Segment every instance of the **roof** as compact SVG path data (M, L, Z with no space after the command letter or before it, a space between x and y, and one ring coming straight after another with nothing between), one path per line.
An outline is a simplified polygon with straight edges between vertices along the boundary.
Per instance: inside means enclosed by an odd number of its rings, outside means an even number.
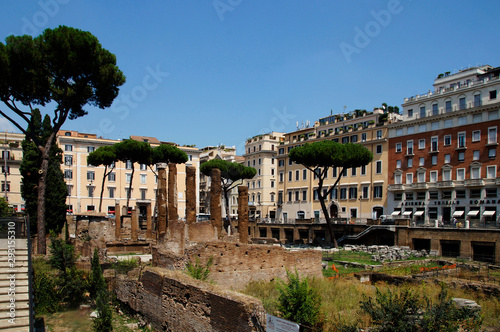
M154 137L140 136L135 136L131 135L130 138L130 139L138 141L146 142L154 144L161 144L161 143L158 139Z

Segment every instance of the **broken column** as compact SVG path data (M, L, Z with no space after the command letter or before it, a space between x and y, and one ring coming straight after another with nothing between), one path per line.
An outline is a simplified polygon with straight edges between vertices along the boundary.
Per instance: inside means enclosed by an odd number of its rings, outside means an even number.
M196 168L193 166L186 166L186 220L187 224L196 223Z
M238 186L238 225L239 241L242 243L248 243L248 186Z
M210 217L211 223L216 229L219 236L222 231L222 222L221 199L221 170L214 168L211 171L211 187L210 210Z
M147 227L146 236L147 240L151 240L152 238L152 213L151 204L148 204L147 207L146 211L147 215Z
M119 200L115 201L115 240L117 241L121 240L121 217L119 201L117 201Z
M131 236L132 242L137 242L138 238L139 219L138 214L138 210L135 206L132 210L131 217Z
M168 164L168 218L167 227L170 222L176 222L178 218L178 212L177 205L178 207L177 192L177 171L176 164L170 163L172 164Z
M167 186L166 177L166 171L167 163L157 163L158 173L157 196L158 219L157 226L158 238L162 238L166 232L167 226L167 191L166 184Z

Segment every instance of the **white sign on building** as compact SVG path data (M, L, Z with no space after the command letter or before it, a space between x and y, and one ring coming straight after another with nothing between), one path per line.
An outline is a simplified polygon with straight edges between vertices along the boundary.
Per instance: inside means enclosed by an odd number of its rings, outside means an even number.
M300 327L299 324L290 321L277 317L267 314L266 315L266 322L267 320L266 328L266 332L299 332Z

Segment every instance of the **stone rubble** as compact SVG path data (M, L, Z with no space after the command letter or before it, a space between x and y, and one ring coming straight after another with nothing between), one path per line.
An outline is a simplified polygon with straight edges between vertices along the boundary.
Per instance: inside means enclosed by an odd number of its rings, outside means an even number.
M368 246L364 245L345 245L344 248L345 251L360 252L364 252L372 254L371 259L376 262L381 262L381 263L389 261L405 260L410 259L411 255L415 258L426 258L438 254L433 251L429 252L426 250L413 250L406 246L401 246L373 245Z

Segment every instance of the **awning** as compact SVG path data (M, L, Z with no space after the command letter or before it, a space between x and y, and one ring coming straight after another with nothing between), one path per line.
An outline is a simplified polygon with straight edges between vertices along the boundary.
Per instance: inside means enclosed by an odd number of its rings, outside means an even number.
M424 214L424 211L416 211L414 215L415 216L420 216Z
M395 211L391 213L392 216L396 216L400 214L401 211Z
M496 213L496 211L492 211L488 210L489 211L485 211L483 214L483 216L494 216Z
M479 210L472 210L468 212L467 216L477 216L479 214Z
M453 213L453 217L460 217L466 212L464 211L458 210Z
M402 214L405 216L408 216L412 214L414 212L412 211L406 211Z

